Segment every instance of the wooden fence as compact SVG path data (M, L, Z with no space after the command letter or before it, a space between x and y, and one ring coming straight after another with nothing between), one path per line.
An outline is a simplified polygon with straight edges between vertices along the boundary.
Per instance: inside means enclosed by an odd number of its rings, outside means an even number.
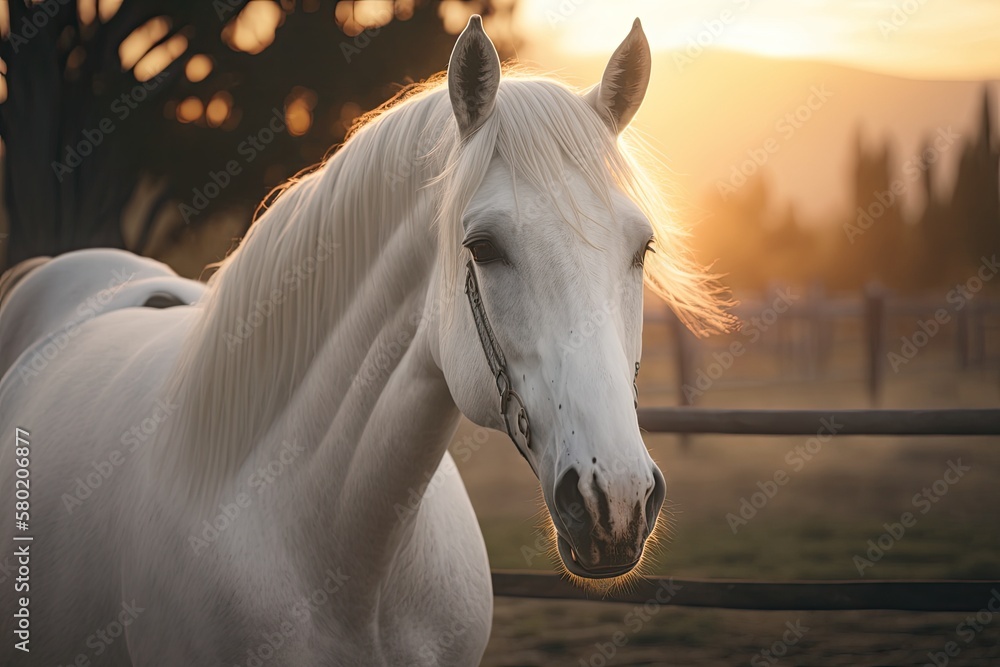
M598 599L613 602L759 610L833 610L976 611L985 607L992 597L1000 598L1000 580L796 581L760 581L683 579L651 577L634 584L629 591ZM653 432L761 435L815 435L821 419L833 418L844 427L837 436L880 435L946 435L951 436L1000 435L1000 410L951 409L947 410L723 410L682 407L639 409L639 421L642 428ZM493 584L495 596L557 599L595 599L556 574L521 571L493 571Z
M811 368L825 368L833 349L832 332L837 323L852 321L859 323L861 332L862 364L857 370L872 404L877 403L888 366L887 342L892 339L890 323L904 319L928 321L934 319L935 314L943 311L949 321L940 327L953 346L956 367L962 369L998 361L989 357L988 342L990 331L1000 328L1000 299L980 294L958 305L944 296L922 297L894 296L874 284L858 297L833 297L818 289L796 297L775 319L776 331L798 328L804 334L802 342ZM671 332L672 344L671 357L676 371L676 387L681 405L690 405L684 389L695 384L695 371L701 351L709 352L713 349L692 336L667 307L646 313L646 321L653 324L667 325ZM765 296L745 300L734 310L735 314L746 321L767 311L770 301Z

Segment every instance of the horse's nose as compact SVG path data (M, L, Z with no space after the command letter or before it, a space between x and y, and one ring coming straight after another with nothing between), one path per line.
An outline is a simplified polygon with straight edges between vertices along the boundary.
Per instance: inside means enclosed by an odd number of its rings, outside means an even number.
M635 488L636 479L630 475L613 480L618 484L599 483L598 472L586 473L584 478L574 466L562 474L555 487L553 498L557 518L559 550L564 562L573 573L591 577L617 576L632 569L639 561L645 540L652 530L665 495L665 483L659 470L652 465L648 484L640 490L628 491L628 487ZM623 497L631 497L631 504L613 503L604 486L609 486ZM613 518L612 506L618 508Z
M666 486L665 481L661 472L657 466L653 463L652 468L653 481L651 486L647 493L645 505L645 515L647 530L647 536L651 533L655 525L659 513L665 498L665 492Z
M587 529L592 520L580 488L580 476L576 468L571 468L565 472L557 483L554 495L555 507L564 528L572 534Z

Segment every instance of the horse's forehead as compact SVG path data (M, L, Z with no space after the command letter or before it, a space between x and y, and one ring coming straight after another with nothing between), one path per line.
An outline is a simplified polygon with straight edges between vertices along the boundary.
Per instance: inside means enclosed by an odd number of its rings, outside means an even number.
M598 236L612 238L631 237L632 227L645 227L645 219L638 205L616 187L609 183L607 200L594 190L580 171L570 164L565 164L550 181L536 183L516 173L502 160L494 159L489 167L479 190L473 200L473 208L493 212L499 212L522 232L532 235L574 234L573 228L564 221L563 215L571 210L577 213L578 222Z

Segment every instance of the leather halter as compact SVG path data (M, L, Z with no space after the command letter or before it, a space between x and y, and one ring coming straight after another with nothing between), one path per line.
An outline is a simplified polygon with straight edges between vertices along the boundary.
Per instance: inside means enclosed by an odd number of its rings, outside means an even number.
M531 450L531 433L529 417L522 399L512 386L508 372L506 359L490 325L482 300L477 279L473 266L474 262L470 260L467 264L467 274L465 288L479 338L491 372L494 376L500 399L500 412L508 435L524 458L528 461L527 450ZM633 380L634 404L638 406L637 380L640 364L636 362Z
M529 418L522 399L512 387L506 366L506 360L502 350L496 340L488 319L482 300L472 261L467 262L467 276L465 290L468 297L476 328L491 372L495 379L500 398L500 412L509 436L523 456L527 459L527 450L531 450L531 436Z

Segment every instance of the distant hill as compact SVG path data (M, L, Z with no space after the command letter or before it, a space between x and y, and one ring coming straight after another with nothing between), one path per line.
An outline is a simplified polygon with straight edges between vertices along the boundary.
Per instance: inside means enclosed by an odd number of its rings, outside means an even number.
M749 157L746 151L772 147L765 164L775 203L793 202L801 220L812 224L849 209L852 162L859 125L868 146L892 138L896 167L917 153L924 138L949 125L970 140L979 118L983 81L922 81L880 74L829 63L774 59L740 53L714 50L704 52L691 63L679 68L675 52L655 52L652 87L635 122L656 142L674 173L681 207L692 206L695 218L704 196L730 177L733 168ZM538 60L556 65L558 73L581 85L596 81L605 66L605 58L560 56L538 53ZM823 103L815 96L807 122L778 122L808 101L813 91L827 90L831 96ZM944 177L936 186L950 188L959 151L947 151L942 160ZM995 96L1000 90L996 81L988 83Z

